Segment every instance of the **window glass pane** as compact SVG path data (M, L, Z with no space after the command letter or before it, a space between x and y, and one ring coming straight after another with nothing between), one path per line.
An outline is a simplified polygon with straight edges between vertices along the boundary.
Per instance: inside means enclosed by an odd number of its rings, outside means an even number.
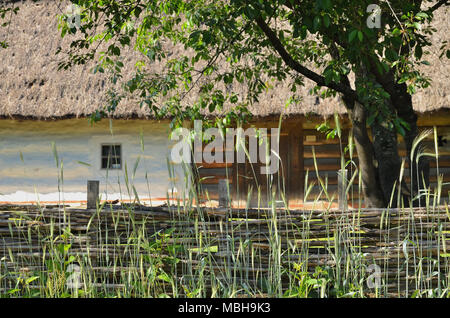
M107 145L103 145L102 148L102 156L108 156L110 148L111 147Z
M108 158L106 157L104 158L102 158L102 169L104 169L108 168Z
M116 156L120 156L121 154L121 147L120 145L116 145L112 147L112 154Z
M121 169L121 145L102 145L101 162L102 169Z

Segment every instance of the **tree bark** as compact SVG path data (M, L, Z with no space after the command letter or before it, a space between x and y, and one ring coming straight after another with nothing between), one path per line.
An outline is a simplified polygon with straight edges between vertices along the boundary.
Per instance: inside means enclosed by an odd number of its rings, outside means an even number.
M384 199L384 205L387 206L391 205L393 207L397 207L397 191L396 180L398 184L401 165L401 160L398 153L397 140L397 134L395 129L388 128L386 122L374 122L371 128L372 131L374 152L377 164L377 170Z
M350 101L344 97L344 101L348 110L352 124L352 128L356 149L358 154L359 166L361 175L365 206L371 208L380 208L385 207L384 197L381 188L374 162L374 158L375 158L373 146L367 132L366 121L366 112L363 106L359 102Z
M372 72L376 77L377 81L381 84L383 88L390 96L391 102L399 117L403 119L409 126L405 133L404 139L405 147L407 151L407 162L410 169L411 184L412 186L410 190L413 198L418 194L420 190L427 189L429 185L429 160L422 156L416 165L417 152L416 150L411 161L411 151L415 138L418 136L419 132L417 124L417 116L413 109L412 96L408 93L406 84L404 83L398 84L392 70L384 74L379 73L374 65L372 65ZM413 205L419 205L421 200L413 201Z
M427 189L429 185L429 174L430 168L428 159L425 157L421 157L416 165L416 160L418 152L416 146L416 150L411 161L411 152L415 138L418 136L419 132L417 124L417 116L413 109L412 96L407 91L407 86L404 84L394 84L394 91L391 95L391 100L397 111L397 115L405 121L409 125L409 129L406 129L404 140L407 153L407 161L410 168L411 183L412 187L411 190L413 198L418 194L420 190ZM416 200L412 205L418 205L421 200Z

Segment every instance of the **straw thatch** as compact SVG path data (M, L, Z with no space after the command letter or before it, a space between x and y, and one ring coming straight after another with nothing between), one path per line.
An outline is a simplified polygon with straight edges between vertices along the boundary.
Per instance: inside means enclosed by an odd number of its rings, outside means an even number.
M110 85L106 74L91 74L92 65L75 67L67 71L57 71L57 66L62 57L54 54L58 47L67 47L71 37L61 39L57 26L57 16L65 11L66 5L58 1L43 1L37 2L25 1L19 4L20 10L17 16L13 16L13 22L8 28L0 28L0 39L7 38L10 48L0 50L0 111L0 116L4 118L13 117L21 117L37 119L80 117L87 116L105 104L105 92ZM450 96L448 92L450 80L450 64L447 59L439 60L438 50L442 41L447 38L450 31L447 15L449 10L442 7L435 23L439 31L433 38L434 47L429 59L432 66L423 66L423 70L433 78L432 87L414 94L414 105L417 112L424 112L444 108L450 108ZM276 83L273 88L263 95L259 102L249 108L255 116L265 116L283 113L290 115L300 115L314 113L325 116L338 112L343 114L345 110L339 98L318 101L316 97L307 93L314 85L306 79L306 85L301 93L303 97L302 102L285 109L285 104L290 92L287 83ZM115 114L116 117L124 118L137 117L149 117L150 113L144 109L140 109L139 104L131 98L121 102ZM124 51L125 61L133 61L137 59L137 54L130 50ZM190 96L184 100L188 104L196 96ZM132 69L125 69L125 74L131 74ZM245 87L233 87L244 92ZM152 64L152 68L158 67Z

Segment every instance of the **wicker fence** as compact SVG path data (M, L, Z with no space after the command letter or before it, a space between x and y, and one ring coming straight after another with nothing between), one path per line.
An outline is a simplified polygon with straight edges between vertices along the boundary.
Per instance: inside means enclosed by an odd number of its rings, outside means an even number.
M47 260L55 258L54 251L61 250L62 260L87 265L94 274L93 285L106 290L130 289L121 277L132 270L137 272L148 264L155 264L155 259L162 260L160 267L173 276L176 283L190 278L207 277L205 287L210 292L219 281L224 286L239 285L241 290L251 289L265 292L272 296L283 295L289 287L295 285L289 273L302 272L317 273L318 268L330 271L335 280L342 283L359 282L366 295L376 294L380 296L411 296L414 292L435 289L440 292L449 286L449 262L450 216L445 206L429 209L324 211L298 211L251 209L246 210L200 209L185 210L179 207L158 207L152 208L106 206L99 210L73 209L58 207L4 207L0 212L0 225L1 293L20 289L19 277L30 277L31 273L52 271ZM173 294L173 282L163 278L159 286ZM374 287L366 283L374 273L380 284ZM37 280L29 283L28 289L42 289ZM262 281L270 281L278 290L264 288Z

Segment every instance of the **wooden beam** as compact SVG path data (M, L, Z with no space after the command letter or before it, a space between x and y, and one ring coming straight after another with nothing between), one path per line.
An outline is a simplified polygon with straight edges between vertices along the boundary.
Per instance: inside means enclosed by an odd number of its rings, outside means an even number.
M298 203L303 202L304 186L304 161L303 128L301 124L291 129L289 139L289 145L288 150L289 154L288 159L289 164L288 165L289 168L287 176L289 187L289 197L288 195L289 202L294 204Z
M417 113L418 117L417 124L419 127L426 126L450 126L450 108L444 108L436 111L421 113ZM303 116L304 120L303 129L315 129L316 126L324 121L324 116L311 116L307 117L307 118ZM341 114L340 117L341 123L341 127L344 129L351 127L351 124L347 114ZM332 126L334 125L334 121L331 115L328 119L328 123Z
M422 114L418 114L418 117L417 124L419 127L426 126L450 126L450 109L443 109L436 111Z
M215 176L209 175L206 173L200 175L200 183L203 184L218 184L220 180L229 180L227 181L231 184L233 184L233 178L229 177L229 178L224 177L226 176Z
M207 169L214 168L229 168L233 166L233 165L234 164L225 162L223 163L196 163L197 168L203 168Z
M97 203L99 199L99 181L95 180L88 180L87 183L87 208L90 209L96 209L97 207Z
M348 182L347 174L347 170L343 169L338 171L338 202L340 211L346 211L348 206L347 199L347 195L346 190Z
M225 207L229 206L228 186L228 183L226 179L220 179L218 183L218 189L219 203L219 207Z

